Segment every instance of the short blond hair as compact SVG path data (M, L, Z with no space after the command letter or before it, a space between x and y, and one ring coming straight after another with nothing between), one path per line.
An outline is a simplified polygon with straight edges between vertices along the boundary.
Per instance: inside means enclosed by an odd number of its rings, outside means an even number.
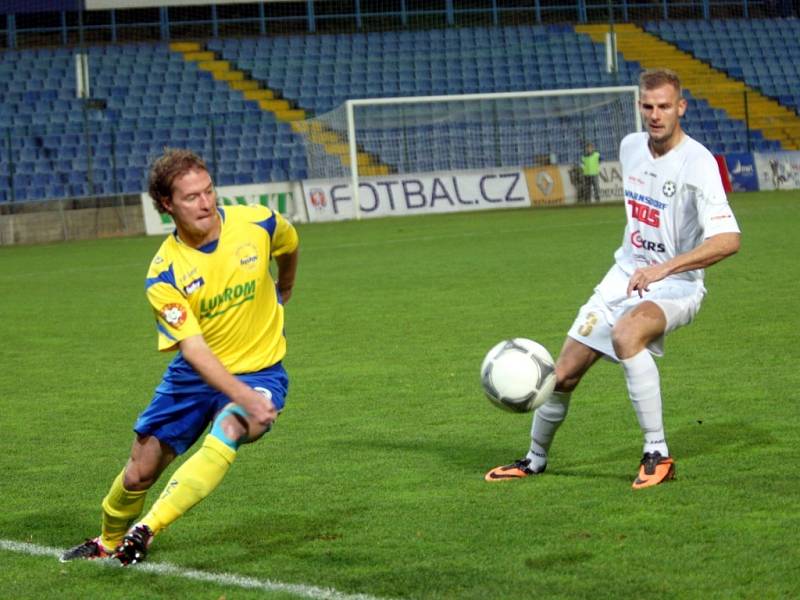
M679 76L673 70L663 68L661 69L648 69L641 72L639 78L639 86L640 90L652 90L665 85L670 85L677 90L679 97L682 97L682 88Z

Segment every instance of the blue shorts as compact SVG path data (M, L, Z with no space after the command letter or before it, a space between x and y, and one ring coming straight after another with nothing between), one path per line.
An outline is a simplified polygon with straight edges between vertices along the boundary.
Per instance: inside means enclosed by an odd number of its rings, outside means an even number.
M178 454L182 454L194 444L222 408L231 402L229 398L205 383L179 354L170 364L149 405L139 416L133 430L140 435L151 435L170 446ZM283 409L288 388L288 375L280 362L270 367L253 373L237 374L237 378L254 388L263 388L269 391L273 404L279 412Z

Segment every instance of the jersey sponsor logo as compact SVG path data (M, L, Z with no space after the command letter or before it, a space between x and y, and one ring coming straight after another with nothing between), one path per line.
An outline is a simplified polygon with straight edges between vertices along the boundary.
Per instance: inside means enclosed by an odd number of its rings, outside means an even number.
M240 266L247 270L255 270L259 258L257 249L254 244L248 243L239 247L236 251Z
M633 231L630 237L631 244L637 248L655 252L665 252L666 249L664 243L651 241L644 239L639 231Z
M179 304L170 303L163 306L160 312L163 319L171 326L177 329L186 321L187 314L185 307Z
M200 311L202 318L212 318L220 315L231 309L240 305L246 302L254 300L256 289L256 280L252 280L245 283L225 288L222 293L216 294L209 298L201 298Z
M183 288L184 292L187 296L190 295L205 284L204 279L201 277L195 279L188 284Z
M657 209L665 209L669 206L665 203L646 195L635 192L626 188L624 194L626 198L651 206Z
M631 208L631 214L632 218L652 227L659 227L660 223L660 212L659 210L633 200L629 199L628 204Z
M672 181L666 181L662 187L662 193L667 197L673 197L677 190L677 185Z

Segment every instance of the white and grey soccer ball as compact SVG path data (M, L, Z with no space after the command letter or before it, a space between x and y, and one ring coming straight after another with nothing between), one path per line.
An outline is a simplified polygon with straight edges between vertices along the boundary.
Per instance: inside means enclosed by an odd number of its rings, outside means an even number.
M556 381L554 361L547 349L535 341L525 338L512 338L498 343L486 354L481 367L481 383L488 399L498 407L513 412L530 412L544 403L553 391Z

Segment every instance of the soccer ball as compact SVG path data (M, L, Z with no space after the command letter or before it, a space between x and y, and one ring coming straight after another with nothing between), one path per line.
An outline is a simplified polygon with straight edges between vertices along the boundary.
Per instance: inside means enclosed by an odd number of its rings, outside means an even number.
M488 399L498 407L514 412L530 412L544 403L553 391L556 381L554 362L552 357L545 347L532 340L524 338L514 338L499 342L488 352L481 365L481 383Z

